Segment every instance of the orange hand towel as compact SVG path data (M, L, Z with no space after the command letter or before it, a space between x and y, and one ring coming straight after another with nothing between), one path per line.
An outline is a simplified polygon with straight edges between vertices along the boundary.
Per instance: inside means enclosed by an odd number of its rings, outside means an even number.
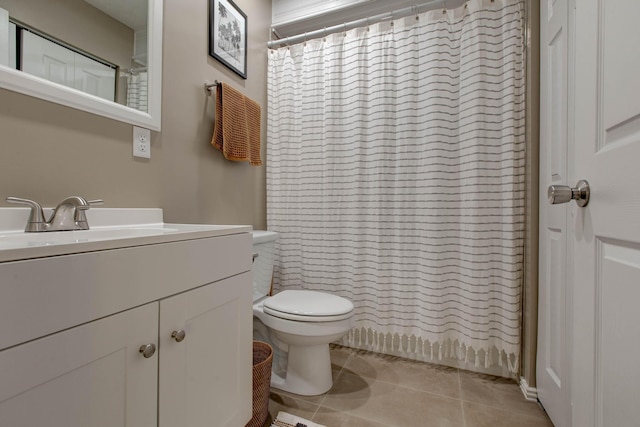
M216 95L216 115L213 135L211 144L222 152L227 160L240 161L248 161L252 165L257 166L262 165L260 154L260 116L261 112L260 105L225 83L221 83L217 88Z

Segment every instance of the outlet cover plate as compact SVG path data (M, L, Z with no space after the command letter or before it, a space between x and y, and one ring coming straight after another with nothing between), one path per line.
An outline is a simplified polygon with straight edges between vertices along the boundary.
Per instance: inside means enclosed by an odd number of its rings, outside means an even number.
M151 158L150 146L151 146L150 136L150 131L151 130L134 126L133 129L133 156L137 157L146 158Z

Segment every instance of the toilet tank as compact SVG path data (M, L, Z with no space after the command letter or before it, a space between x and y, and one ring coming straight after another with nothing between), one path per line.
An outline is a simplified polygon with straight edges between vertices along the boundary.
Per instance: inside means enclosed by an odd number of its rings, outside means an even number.
M272 275L273 271L275 243L279 234L271 231L257 230L253 230L253 250L254 258L252 270L253 274L253 301L255 302L268 295L271 287Z

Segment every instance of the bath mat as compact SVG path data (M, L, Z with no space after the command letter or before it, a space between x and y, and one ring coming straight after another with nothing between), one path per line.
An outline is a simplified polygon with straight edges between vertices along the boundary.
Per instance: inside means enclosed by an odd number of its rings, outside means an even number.
M300 417L292 415L288 413L280 411L270 427L326 427L304 419Z

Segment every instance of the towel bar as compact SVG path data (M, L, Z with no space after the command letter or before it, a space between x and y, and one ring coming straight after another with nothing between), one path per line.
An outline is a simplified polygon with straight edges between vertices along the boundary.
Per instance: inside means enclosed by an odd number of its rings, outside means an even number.
M214 83L210 83L206 82L204 83L204 87L205 91L209 94L211 94L211 89L214 87L216 87L221 83L217 80L215 80Z

